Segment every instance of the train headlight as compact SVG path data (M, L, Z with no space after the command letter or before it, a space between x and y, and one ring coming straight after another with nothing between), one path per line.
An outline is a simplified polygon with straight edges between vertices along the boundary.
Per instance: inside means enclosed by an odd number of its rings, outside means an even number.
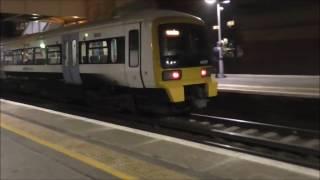
M201 77L207 77L212 76L210 75L215 73L215 69L213 68L204 68L200 70L202 71L200 73Z
M182 77L182 72L179 70L175 70L171 71L164 71L163 74L163 80L165 81L176 80L180 80Z
M201 76L203 77L207 77L208 73L209 72L205 69L202 69L201 72Z

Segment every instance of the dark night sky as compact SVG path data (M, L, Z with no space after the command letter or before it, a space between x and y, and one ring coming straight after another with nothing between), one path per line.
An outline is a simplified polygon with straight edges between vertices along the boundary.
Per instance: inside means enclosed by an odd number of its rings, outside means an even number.
M246 73L269 74L288 74L319 75L319 40L319 0L245 0L233 0L231 4L225 5L225 9L222 13L222 21L225 22L232 19L236 20L236 28L230 29L224 26L223 36L233 40L244 50L244 56L235 60L226 60L226 69L227 73ZM202 0L159 0L160 8L177 10L187 12L199 16L210 26L216 25L216 10L215 6L209 6ZM216 40L217 36L216 32L211 31L212 43Z

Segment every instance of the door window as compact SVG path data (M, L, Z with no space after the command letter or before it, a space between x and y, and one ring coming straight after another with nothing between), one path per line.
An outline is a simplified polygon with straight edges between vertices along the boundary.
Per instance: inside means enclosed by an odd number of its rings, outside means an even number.
M112 39L111 42L111 62L113 63L117 63L118 58L117 39Z
M132 67L138 67L139 65L139 59L140 55L139 52L140 47L139 36L139 31L137 30L131 30L129 33L129 66Z
M69 44L67 41L65 44L65 66L68 66L69 58Z

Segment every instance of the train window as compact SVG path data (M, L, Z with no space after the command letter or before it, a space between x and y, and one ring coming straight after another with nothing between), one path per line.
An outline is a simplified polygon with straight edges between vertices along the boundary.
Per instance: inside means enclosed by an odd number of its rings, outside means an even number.
M89 56L89 64L107 64L108 62L109 55L108 48L108 44L107 40L103 40L101 41L90 42L89 45L89 52L88 50Z
M118 57L118 50L117 39L112 39L111 42L111 62L113 63L117 63Z
M53 65L61 64L61 46L48 46L47 49L48 64Z
M161 64L163 68L178 68L199 66L208 65L210 57L210 47L205 27L204 26L188 24L164 24L159 26L159 34L160 52Z
M81 56L80 63L83 64L88 64L87 50L87 46L86 42L81 42L80 45L80 58Z
M22 59L23 57L22 64L26 65L30 65L33 64L34 54L34 49L32 48L28 48L30 49L24 49L22 53Z
M46 49L44 48L35 48L35 64L38 65L44 65L46 62L46 56L47 58L46 53Z
M115 38L99 40L83 42L80 42L80 48L79 46L80 54L80 63L83 64L124 64L125 62L125 38L123 37L119 37Z
M135 67L139 66L139 45L140 47L139 38L139 31L137 30L131 30L129 33L129 66L131 67Z
M23 64L22 54L22 50L17 50L13 51L13 63L17 65L19 65Z
M8 64L9 65L13 64L13 55L12 51L8 51L4 53L4 64Z

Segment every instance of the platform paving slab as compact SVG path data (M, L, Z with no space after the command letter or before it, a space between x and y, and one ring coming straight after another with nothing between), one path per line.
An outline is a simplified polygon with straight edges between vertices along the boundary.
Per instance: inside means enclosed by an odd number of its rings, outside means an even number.
M135 148L134 151L142 153L153 158L159 159L159 160L168 162L191 170L200 172L205 171L208 167L228 161L233 158L228 156L201 150L186 146L170 142L164 141L160 141L147 144L143 145Z
M44 141L64 149L73 153L83 156L88 157L93 160L107 165L109 167L118 171L123 172L129 175L129 176L136 177L140 179L167 179L171 178L176 179L194 179L193 176L188 175L188 172L184 173L183 172L175 171L168 167L146 161L142 158L138 158L123 152L124 151L118 151L108 147L104 146L100 146L96 144L93 144L85 140L75 138L54 130L34 124L6 115L1 114L2 121L1 122L2 126L8 126L31 135L31 136L42 139Z
M5 130L1 129L1 161L0 180L25 180L29 179L36 180L90 180L117 179L117 178L86 165L60 154L53 151L49 149Z
M106 144L115 146L130 150L131 149L134 147L141 145L139 144L144 144L150 142L155 139L149 137L137 134L126 132L120 130L114 129L110 130L106 130L98 132L89 133L88 135L92 141L93 140L94 140L105 143Z

